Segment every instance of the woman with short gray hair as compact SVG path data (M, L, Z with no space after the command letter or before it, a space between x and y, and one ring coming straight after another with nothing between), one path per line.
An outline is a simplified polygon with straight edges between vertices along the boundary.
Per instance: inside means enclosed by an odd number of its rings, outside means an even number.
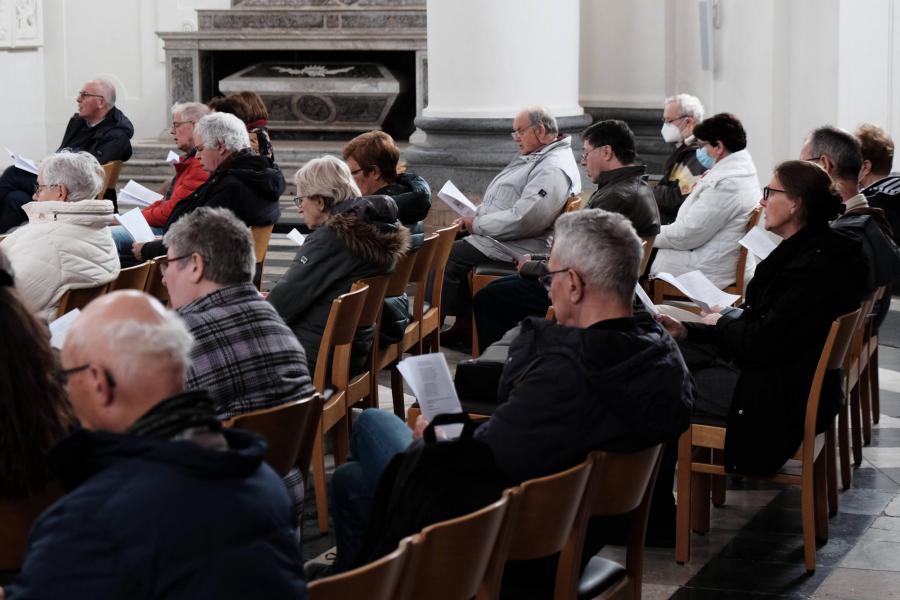
M113 206L111 201L95 199L103 186L103 170L93 156L85 152L62 151L45 159L40 166L33 201L24 206L29 222L9 235L0 245L7 254L17 275L17 287L27 302L38 315L51 320L55 317L59 300L68 289L89 288L112 281L120 270L118 255L107 225L112 220Z

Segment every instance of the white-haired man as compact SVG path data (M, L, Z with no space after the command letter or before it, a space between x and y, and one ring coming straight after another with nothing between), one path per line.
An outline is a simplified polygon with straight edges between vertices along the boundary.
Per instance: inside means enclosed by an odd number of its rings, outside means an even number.
M580 174L571 147L571 137L559 134L557 121L547 109L540 107L523 109L515 117L511 134L521 153L496 176L488 186L475 216L457 219L462 231L471 234L454 243L446 268L442 296L442 312L458 317L451 332L442 340L449 344L466 342L471 330L471 293L468 283L468 272L472 267L491 261L511 262L512 258L488 238L499 241L518 254L543 254L548 251L553 224L569 197L581 192Z
M106 79L98 78L85 83L76 98L78 112L70 118L58 149L89 152L102 164L117 160L126 161L132 156L132 150L130 140L134 132L134 127L128 118L115 106L116 98L116 87ZM21 207L30 202L36 183L36 176L14 166L9 166L0 177L0 234L26 221L26 216ZM111 188L105 191L104 197L115 202L115 190Z
M674 222L678 210L699 178L707 170L700 163L695 154L699 144L693 136L693 127L704 119L704 108L698 97L681 93L666 99L664 108L661 135L666 142L674 144L674 149L664 164L663 176L653 191L658 205L662 226Z
M207 181L175 206L162 228L164 232L181 217L201 206L229 208L247 226L268 225L276 223L280 215L279 199L285 188L285 181L280 168L254 152L251 148L246 126L238 117L227 113L213 113L205 116L196 124L193 134L196 154L204 170L210 174ZM136 259L147 260L167 253L161 239L146 244L136 243L132 247Z
M124 598L150 596L162 598L307 598L287 490L273 470L264 463L265 442L251 433L222 429L206 392L183 390L192 337L180 319L146 294L131 291L111 293L91 303L73 324L62 351L62 366L70 400L81 427L52 450L50 459L67 493L35 521L20 578L6 590L7 598Z

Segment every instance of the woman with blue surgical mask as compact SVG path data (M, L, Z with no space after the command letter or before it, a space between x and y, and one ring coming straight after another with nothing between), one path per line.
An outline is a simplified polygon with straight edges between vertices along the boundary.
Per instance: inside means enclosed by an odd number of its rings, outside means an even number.
M735 283L737 262L740 249L738 241L743 237L750 213L757 206L761 193L755 165L746 147L747 143L746 134L740 121L732 114L722 113L706 119L695 127L693 133L699 144L695 157L707 170L679 209L674 222L663 226L653 245L659 249L650 269L650 274L667 273L676 276L696 270L700 271L715 285L721 289ZM748 257L744 281L749 281L755 265L753 258Z

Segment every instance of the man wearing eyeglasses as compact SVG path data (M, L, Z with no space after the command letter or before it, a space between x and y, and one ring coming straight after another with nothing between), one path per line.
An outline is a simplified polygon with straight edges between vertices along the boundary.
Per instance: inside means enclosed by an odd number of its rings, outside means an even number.
M86 151L95 157L101 165L116 160L126 161L133 155L130 140L134 132L134 127L128 118L115 106L116 98L116 87L107 80L98 78L85 83L76 97L78 111L69 121L58 149L66 148L76 151ZM25 222L27 218L21 207L31 201L36 182L36 176L10 165L0 177L0 234ZM115 201L115 190L111 188L105 191L104 198Z
M674 144L674 148L664 165L662 178L654 189L654 193L659 210L662 226L673 222L681 205L689 194L695 183L706 169L701 165L695 154L698 144L693 135L693 127L704 119L704 108L699 99L689 94L678 94L666 99L663 115L663 122L661 134L665 142Z

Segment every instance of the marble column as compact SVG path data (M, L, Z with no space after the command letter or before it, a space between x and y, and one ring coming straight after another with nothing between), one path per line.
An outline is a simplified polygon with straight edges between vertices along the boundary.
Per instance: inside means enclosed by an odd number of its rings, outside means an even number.
M579 104L579 0L453 0L427 0L427 105L416 121L417 130L405 155L411 171L425 177L438 189L448 178L471 197L480 197L489 182L516 154L518 150L510 135L513 117L524 107L538 105L547 107L557 118L563 132L579 132L592 121ZM575 140L577 154L581 141Z

